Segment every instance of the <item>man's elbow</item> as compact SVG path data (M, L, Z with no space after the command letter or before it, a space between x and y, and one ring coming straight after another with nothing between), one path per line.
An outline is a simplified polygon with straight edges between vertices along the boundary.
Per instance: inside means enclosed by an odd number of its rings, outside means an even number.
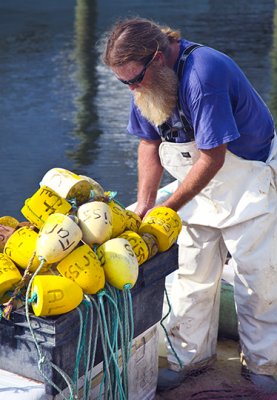
M215 173L219 171L223 166L225 161L226 149L226 145L222 145L210 150L203 151L202 149L201 153L201 157L203 160L207 165L207 167Z

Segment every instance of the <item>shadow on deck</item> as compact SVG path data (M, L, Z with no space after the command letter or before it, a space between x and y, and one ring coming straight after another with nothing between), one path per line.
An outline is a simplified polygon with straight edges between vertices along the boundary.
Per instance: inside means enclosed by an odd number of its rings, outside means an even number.
M207 371L197 376L192 376L186 379L178 388L156 394L155 400L243 400L277 400L277 394L265 394L257 391L250 382L249 382L240 375L239 346L237 341L226 339L221 339L218 341L217 354L217 359L214 365ZM161 359L160 365L165 367L165 360Z

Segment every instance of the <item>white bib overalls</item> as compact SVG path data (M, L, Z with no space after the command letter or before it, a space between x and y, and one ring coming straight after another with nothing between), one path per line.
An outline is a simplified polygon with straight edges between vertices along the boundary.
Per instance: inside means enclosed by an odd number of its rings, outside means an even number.
M172 310L168 324L168 333L173 346L184 366L190 368L215 356L218 327L220 284L223 267L228 250L230 252L235 273L234 292L239 324L238 328L243 356L249 368L255 372L273 375L277 373L277 190L277 141L276 136L272 142L270 154L266 162L244 160L227 151L224 165L206 187L192 200L181 209L179 213L183 221L183 229L179 237L179 267L172 286ZM180 144L164 142L160 145L160 159L165 169L180 182L184 179L191 167L197 161L199 154L194 142ZM179 369L176 358L169 350L168 360L172 369Z

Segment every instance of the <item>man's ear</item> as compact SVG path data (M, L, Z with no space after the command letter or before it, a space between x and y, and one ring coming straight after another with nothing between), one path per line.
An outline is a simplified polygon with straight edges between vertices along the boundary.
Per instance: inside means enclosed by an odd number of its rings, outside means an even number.
M158 51L155 57L154 63L155 62L159 64L157 65L164 65L166 64L166 60L164 54L160 51Z

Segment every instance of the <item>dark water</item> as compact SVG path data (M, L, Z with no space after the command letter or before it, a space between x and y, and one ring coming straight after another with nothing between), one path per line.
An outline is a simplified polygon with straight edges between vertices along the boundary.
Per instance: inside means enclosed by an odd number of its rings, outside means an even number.
M116 190L120 201L126 206L136 200L136 157L137 139L126 134L130 94L99 61L99 52L96 45L104 32L117 17L139 15L182 30L183 36L191 40L209 45L226 52L237 61L273 112L277 116L277 80L274 27L275 0L228 0L170 0L127 1L62 0L0 0L0 130L1 134L0 181L0 215L11 215L23 219L20 210L26 198L31 196L38 188L43 175L51 168L60 167L89 176L96 180L107 190Z

